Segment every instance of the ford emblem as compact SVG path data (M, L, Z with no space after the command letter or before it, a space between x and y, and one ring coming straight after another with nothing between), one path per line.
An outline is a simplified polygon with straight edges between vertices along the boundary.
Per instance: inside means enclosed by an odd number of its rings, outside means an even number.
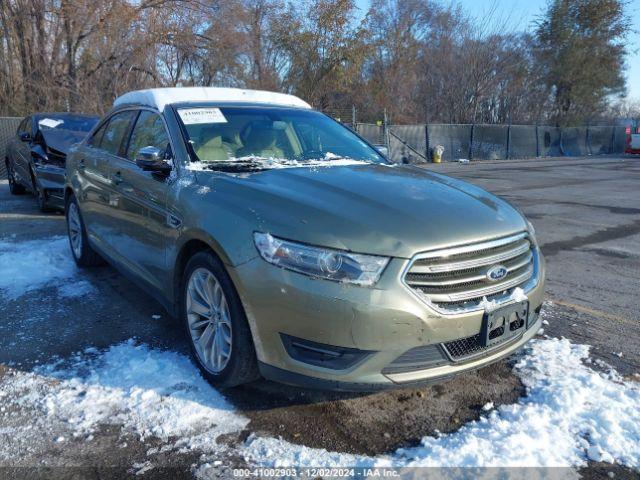
M498 281L504 278L509 273L506 267L502 265L494 265L487 271L486 276L488 280L493 282Z

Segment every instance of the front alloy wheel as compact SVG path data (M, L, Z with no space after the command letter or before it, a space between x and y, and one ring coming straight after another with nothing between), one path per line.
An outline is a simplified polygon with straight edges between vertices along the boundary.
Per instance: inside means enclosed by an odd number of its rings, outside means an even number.
M194 254L187 263L183 272L181 309L185 328L193 356L204 377L216 387L232 387L252 381L259 377L257 360L252 336L243 306L233 283L220 259L211 251L201 251Z
M227 300L220 284L211 271L201 267L193 271L188 282L186 301L187 317L191 338L199 359L205 369L214 374L219 374L228 364L232 351L232 327Z

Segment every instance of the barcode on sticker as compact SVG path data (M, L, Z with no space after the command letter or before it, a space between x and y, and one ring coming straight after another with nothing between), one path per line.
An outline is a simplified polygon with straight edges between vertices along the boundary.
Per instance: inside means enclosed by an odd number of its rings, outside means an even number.
M185 125L192 124L224 123L228 122L219 108L192 108L190 109L179 109L178 112L180 117Z

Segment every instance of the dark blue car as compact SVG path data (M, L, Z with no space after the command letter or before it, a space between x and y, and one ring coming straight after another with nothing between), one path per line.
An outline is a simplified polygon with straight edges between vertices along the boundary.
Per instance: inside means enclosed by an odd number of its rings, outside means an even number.
M11 194L19 195L31 190L35 196L41 211L47 211L53 208L64 208L64 193L63 195L66 156L70 146L82 140L98 121L99 117L74 113L37 113L23 119L19 125L13 139L8 143L5 161Z

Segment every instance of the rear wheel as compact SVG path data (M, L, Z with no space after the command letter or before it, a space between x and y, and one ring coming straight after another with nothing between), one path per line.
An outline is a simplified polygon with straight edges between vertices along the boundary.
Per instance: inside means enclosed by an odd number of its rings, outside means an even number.
M71 195L67 200L66 207L66 216L68 235L72 254L76 263L80 267L90 267L98 265L102 263L102 259L93 249L90 245L87 238L86 231L75 196Z
M20 195L25 193L25 186L18 184L15 178L15 173L12 165L8 159L5 159L6 170L7 174L10 192L13 195Z
M182 315L193 355L200 369L209 382L219 387L232 387L252 381L259 377L255 352L251 334L241 302L229 277L219 259L209 252L199 252L189 260L184 273L182 285Z

